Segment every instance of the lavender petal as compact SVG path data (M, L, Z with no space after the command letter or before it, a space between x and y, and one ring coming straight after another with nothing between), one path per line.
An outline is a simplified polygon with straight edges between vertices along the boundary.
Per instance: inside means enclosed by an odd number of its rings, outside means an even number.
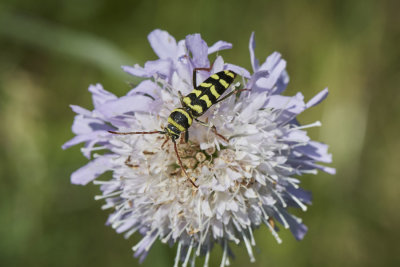
M112 168L113 164L111 163L112 161L113 156L111 155L103 155L91 161L87 164L71 174L71 183L75 184L84 185L85 185L96 178L102 174L106 171Z
M150 44L154 51L160 59L166 59L170 58L175 59L177 56L177 44L175 38L168 33L168 32L158 29L156 29L149 34L148 37Z

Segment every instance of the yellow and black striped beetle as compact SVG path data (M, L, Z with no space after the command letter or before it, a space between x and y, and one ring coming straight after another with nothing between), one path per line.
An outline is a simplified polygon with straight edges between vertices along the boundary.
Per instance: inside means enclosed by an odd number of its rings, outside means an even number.
M198 187L192 179L188 175L183 165L177 149L176 140L180 138L181 133L185 133L185 141L188 142L188 130L194 120L204 125L207 125L205 123L198 120L197 118L202 115L213 105L222 101L241 90L235 90L220 99L221 96L233 82L237 74L235 72L228 70L221 71L212 75L199 85L196 87L196 71L201 70L209 70L212 68L198 68L193 70L193 84L195 88L184 98L180 92L179 93L180 100L182 107L174 109L169 116L167 121L168 123L166 127L161 131L141 132L121 132L109 131L110 133L123 135L138 134L162 134L166 135L168 139L166 141L170 138L174 144L174 147L178 160L180 166L188 180L197 188ZM217 133L214 126L213 130L219 136L223 137Z

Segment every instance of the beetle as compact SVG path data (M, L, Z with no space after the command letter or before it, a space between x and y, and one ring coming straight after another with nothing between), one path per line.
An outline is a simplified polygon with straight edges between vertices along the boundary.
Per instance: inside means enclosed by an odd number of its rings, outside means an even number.
M233 82L237 75L236 73L230 70L224 70L217 73L213 74L196 87L196 71L201 70L209 70L212 68L197 68L193 70L193 84L195 87L188 95L182 96L181 92L178 92L181 104L181 106L173 110L172 111L167 120L167 126L162 130L146 132L123 132L109 131L110 133L122 135L141 134L163 134L167 136L167 139L164 143L171 139L174 145L174 149L180 166L188 180L194 187L198 188L194 181L190 178L183 166L181 159L178 152L176 140L180 137L181 133L185 133L185 140L187 143L189 136L188 131L194 120L199 123L208 126L207 124L196 119L205 113L210 107L222 101L236 93L248 89L234 90L221 98L220 98ZM215 127L213 127L214 132L221 137L216 131Z

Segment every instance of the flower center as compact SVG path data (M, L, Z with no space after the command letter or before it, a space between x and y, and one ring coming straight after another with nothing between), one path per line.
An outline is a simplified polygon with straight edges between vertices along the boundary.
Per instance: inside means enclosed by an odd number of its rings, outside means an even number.
M193 143L189 141L188 143L180 143L178 147L178 152L181 159L183 165L187 173L190 174L195 175L194 179L200 174L204 166L211 170L214 166L213 159L217 158L219 153L214 147L209 148L205 150L200 149L200 145ZM169 174L174 177L178 175L184 175L178 163L178 159L176 159L174 163L170 167L174 170Z

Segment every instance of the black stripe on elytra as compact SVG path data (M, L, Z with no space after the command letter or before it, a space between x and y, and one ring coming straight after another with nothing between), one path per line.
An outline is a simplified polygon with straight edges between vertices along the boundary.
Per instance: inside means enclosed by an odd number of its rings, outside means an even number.
M219 82L219 80L216 80L210 77L205 81L207 83L211 83L214 87L215 85L216 92L221 95L225 92L226 88L222 86Z
M193 105L200 105L202 108L202 112L200 113L195 112L199 115L196 116L200 116L205 113L208 109L207 105L205 101L198 98L196 98L193 102L192 106Z
M216 97L212 94L210 89L209 89L203 93L201 94L203 95L207 95L212 104L215 104L217 100L217 98L214 98Z
M225 81L229 84L231 84L233 82L234 78L233 78L230 76L229 76L222 71L223 72L218 73L219 77Z

